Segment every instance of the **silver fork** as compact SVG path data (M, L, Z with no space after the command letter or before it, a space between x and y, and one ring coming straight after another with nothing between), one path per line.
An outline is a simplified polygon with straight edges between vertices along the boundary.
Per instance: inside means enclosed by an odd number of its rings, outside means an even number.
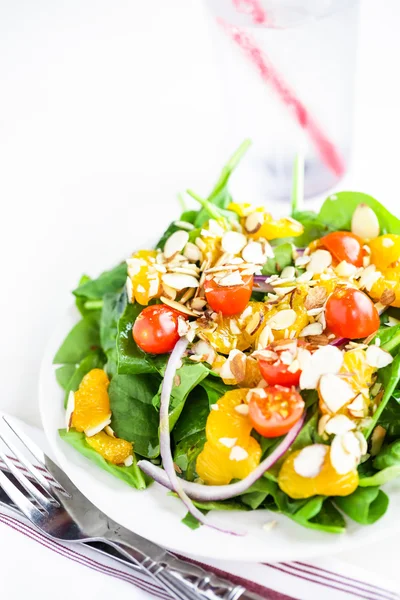
M196 565L185 562L164 549L124 528L109 518L84 497L67 476L30 438L10 424L4 416L3 421L7 428L2 427L0 439L29 472L35 481L36 485L18 469L10 458L0 449L0 457L14 476L25 490L26 494L22 493L4 473L0 470L0 485L14 503L33 524L50 537L69 542L101 542L112 546L116 551L142 568L172 595L180 600L261 600L261 596L247 590L243 587L233 585L227 580L215 576ZM55 480L56 485L52 484L19 449L13 442L15 435L40 465L42 465Z

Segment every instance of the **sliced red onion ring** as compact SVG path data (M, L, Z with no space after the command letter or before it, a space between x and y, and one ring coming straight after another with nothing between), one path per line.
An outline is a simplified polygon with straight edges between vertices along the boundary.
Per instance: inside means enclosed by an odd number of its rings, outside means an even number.
M274 293L275 290L269 281L269 277L256 275L253 279L253 287L254 291L259 292L270 293Z
M210 523L200 510L195 507L192 501L183 488L182 481L177 476L174 466L172 453L169 426L169 412L170 400L175 374L180 365L182 357L187 348L189 342L187 338L183 337L176 344L168 361L162 385L160 407L160 450L163 466L165 470L159 469L166 475L167 487L178 495L186 507L189 513L193 516L201 523L222 532L234 535L244 535L244 532L239 532L222 529ZM148 461L141 461L146 463Z
M226 500L240 495L244 493L269 469L284 455L293 443L304 425L305 413L299 421L293 426L284 439L274 451L265 459L259 464L257 468L244 479L236 483L227 485L215 486L210 486L189 482L179 479L175 476L187 498L201 502L209 502ZM172 485L168 474L161 468L146 460L137 462L142 471L155 480L155 481L173 491L177 491Z

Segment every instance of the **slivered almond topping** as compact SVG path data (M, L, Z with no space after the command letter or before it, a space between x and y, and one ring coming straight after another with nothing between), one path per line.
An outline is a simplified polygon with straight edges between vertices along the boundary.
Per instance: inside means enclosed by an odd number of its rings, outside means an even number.
M68 432L70 428L71 427L73 414L75 407L75 395L73 391L70 391L68 396L65 418L66 428Z
M219 442L224 446L228 448L233 448L235 445L237 441L237 438L236 438L222 437L224 438L219 438Z
M194 298L191 303L192 310L193 309L199 311L200 311L205 307L207 303L205 299L200 297L196 298Z
M179 387L181 383L181 378L177 373L174 377L173 383L174 387Z
M167 240L164 247L164 255L167 260L171 258L175 255L181 252L189 240L189 236L188 232L183 230L179 230L172 234Z
M327 335L323 334L319 335L315 335L307 336L307 341L313 345L318 346L324 346L328 345L330 341Z
M335 269L336 274L340 277L349 278L355 275L357 271L357 267L354 265L345 261L343 261L339 263Z
M351 232L360 237L369 240L378 237L380 232L380 227L378 219L372 208L365 204L359 204L353 214L351 224Z
M264 221L264 217L262 213L258 212L254 212L247 216L247 217L245 221L245 230L249 233L253 234L259 231Z
M164 295L170 299L174 301L177 295L177 291L175 289L171 288L164 283L163 283L162 287Z
M386 429L381 426L382 425L377 425L373 431L371 438L371 445L370 452L372 456L376 456L380 451L382 447L384 439L386 435Z
M198 248L203 252L207 249L207 245L206 244L202 239L201 237L198 237L195 239L195 243Z
M324 434L326 425L332 416L325 414L319 419L318 426L318 433L321 437Z
M132 282L130 276L128 276L126 282L126 290L129 304L134 302L134 294Z
M304 448L303 448L294 460L294 470L299 475L306 478L313 478L318 476L321 471L328 449L327 445L321 444L313 444Z
M201 251L197 245L190 242L188 242L185 247L183 253L185 257L189 260L193 262L201 262L202 260L202 256L203 256Z
M247 404L240 404L235 407L235 412L239 413L240 415L247 416L249 413L249 408Z
M230 330L233 335L239 335L241 334L241 330L235 320L231 319L230 322L229 326Z
M133 455L129 455L124 461L124 465L125 467L129 467L132 466L133 462Z
M323 307L324 304L327 298L327 292L325 288L321 286L317 286L310 289L306 297L304 305L307 311L309 310Z
M230 369L237 383L241 383L245 379L246 369L246 356L242 353L238 353L231 359L227 359L230 363Z
M167 273L162 276L162 281L168 286L178 291L182 290L186 288L196 288L199 286L199 282L195 276L177 273Z
M388 306L392 304L396 299L396 295L394 291L389 289L386 289L383 293L380 298L380 303L386 306Z
M182 296L180 299L180 303L182 304L186 304L194 295L195 292L194 288L189 288Z
M298 357L301 363L302 373L300 379L300 389L316 389L321 376L329 373L334 374L338 373L343 363L343 354L338 348L328 345L318 349L311 355L304 349L299 348L298 353Z
M240 253L247 243L247 239L244 234L233 231L227 231L223 236L221 242L221 246L223 250L231 255L235 255Z
M310 262L307 264L306 269L309 272L317 274L321 273L331 265L332 261L332 257L330 253L326 250L319 249L312 253L310 257Z
M249 456L247 451L243 448L239 446L234 446L231 451L229 456L230 460L240 462L238 461L246 460Z
M262 312L256 312L251 318L247 325L245 329L248 334L250 335L254 335L258 330L263 322L264 316Z
M268 324L266 325L265 325L261 332L259 337L257 346L257 350L261 350L267 347L269 343L273 342L273 336L271 328Z
M306 265L310 262L310 256L304 255L302 256L300 256L295 259L295 266L298 267L302 267Z
M258 242L251 241L243 248L242 253L242 258L248 263L253 263L261 265L265 263L265 256L263 250L262 244Z
M343 434L356 428L356 426L354 422L346 416L342 414L340 414L331 418L327 423L325 427L325 431L328 435L332 435Z
M318 322L316 322L308 325L299 333L299 337L316 336L318 336L322 334L323 330L322 324Z
M354 391L349 383L339 376L331 373L328 373L321 376L319 384L319 391L321 398L330 412L335 413L339 411L344 406L353 399L355 395Z
M180 303L163 296L161 296L160 299L163 303L180 312L186 314L190 316L196 317L197 315L186 306L181 304Z
M306 271L303 273L298 277L297 278L297 282L302 283L307 283L311 281L313 277L314 273L310 271Z
M345 474L356 469L361 457L361 453L359 447L359 443L352 432L348 432L342 435L336 435L332 442L330 450L330 456L331 464L338 474ZM349 442L349 436L354 438L354 443ZM351 448L352 452L348 452L349 447Z
M186 221L182 221L178 220L179 221L175 221L174 224L177 227L179 227L188 231L195 229L195 228L193 224Z
M242 285L244 284L244 282L239 272L237 271L233 271L233 272L227 275L226 275L218 280L218 285L226 287Z
M189 329L189 325L187 321L187 320L180 316L178 316L178 333L180 337L182 337L186 335L188 333Z
M280 276L281 279L287 279L294 280L296 275L296 272L294 267L292 266L288 266L284 268L281 273Z
M252 397L255 396L261 399L265 399L267 396L266 392L265 392L264 388L259 387L257 388L250 389L246 396L246 402L249 403Z
M292 309L284 309L275 314L274 316L269 319L268 324L273 330L284 330L292 326L295 322L297 318L296 312Z
M376 269L375 265L371 264L364 269L359 280L360 288L364 288L368 291L372 291L371 290L373 286L383 275L378 271Z
M265 349L261 350L258 350L252 353L252 357L263 359L269 361L275 361L279 359L279 355L275 352L271 350Z
M114 432L112 428L110 426L106 426L104 430L107 435L111 437L116 437Z
M366 360L369 366L374 367L379 369L384 367L388 365L393 362L393 358L390 353L375 345L370 345L366 351Z
M87 428L84 432L87 437L91 437L102 431L106 426L110 425L111 421L111 412L110 415L103 421L97 425L92 427Z
M292 373L295 373L300 370L300 363L298 359L294 359L288 366L287 370Z

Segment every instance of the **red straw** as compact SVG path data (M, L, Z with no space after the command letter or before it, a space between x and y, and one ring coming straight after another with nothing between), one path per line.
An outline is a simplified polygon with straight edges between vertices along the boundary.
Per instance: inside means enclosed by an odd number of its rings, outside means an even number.
M267 15L263 8L258 0L233 0L234 5L239 12L244 12L251 15L252 19L255 24L267 24Z
M269 84L282 101L293 114L298 123L308 134L325 165L337 176L342 176L345 171L345 164L341 155L310 114L308 110L302 102L282 79L271 62L246 32L225 22L219 17L218 22L224 29L235 43L244 51L248 58L259 71L265 83ZM262 11L262 7L258 5L258 0L233 0L236 6L240 1L250 3L255 7L257 4Z

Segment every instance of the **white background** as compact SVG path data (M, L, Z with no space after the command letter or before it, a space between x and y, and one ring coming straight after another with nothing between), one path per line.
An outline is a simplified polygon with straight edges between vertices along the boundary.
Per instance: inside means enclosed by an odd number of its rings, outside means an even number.
M70 301L70 293L83 271L94 275L131 252L144 239L157 234L176 213L175 193L189 185L202 191L207 189L230 150L224 142L225 123L218 76L199 0L0 0L0 241L1 279L0 312L2 319L0 408L38 424L37 399L37 378L40 360L48 335ZM355 188L373 195L399 213L400 151L400 94L398 60L400 52L400 7L397 0L362 0L353 168L342 186ZM393 575L398 561L394 552L369 548L347 558ZM42 573L30 573L30 581L15 580L16 590L36 589ZM14 556L0 545L3 568L6 555ZM28 560L28 549L21 550L20 559ZM9 577L16 577L10 564Z

